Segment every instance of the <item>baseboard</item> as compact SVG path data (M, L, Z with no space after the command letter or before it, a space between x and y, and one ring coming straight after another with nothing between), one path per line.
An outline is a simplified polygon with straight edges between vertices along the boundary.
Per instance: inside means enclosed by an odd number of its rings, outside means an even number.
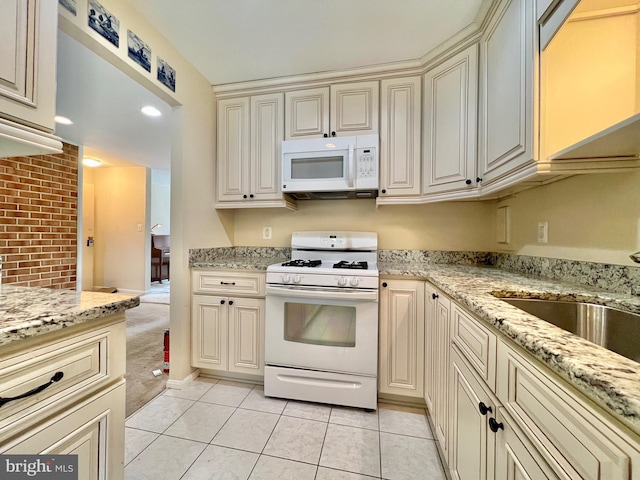
M134 295L138 296L146 294L144 290L139 290L125 289L117 288L117 293L121 293L130 295Z
M188 376L181 380L177 380L169 379L166 384L166 388L179 389L183 389L197 378L200 374L200 370L196 369L188 375Z

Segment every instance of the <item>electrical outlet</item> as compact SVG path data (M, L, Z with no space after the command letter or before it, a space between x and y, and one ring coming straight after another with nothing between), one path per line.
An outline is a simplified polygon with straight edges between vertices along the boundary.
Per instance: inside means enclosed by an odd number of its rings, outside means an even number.
M539 244L544 244L548 243L548 224L547 220L542 222L538 222L537 236L537 240Z
M272 239L272 228L270 227L263 227L263 232L262 237L263 239L268 240Z
M138 232L142 232L142 229L143 225L141 224L137 224L137 230Z

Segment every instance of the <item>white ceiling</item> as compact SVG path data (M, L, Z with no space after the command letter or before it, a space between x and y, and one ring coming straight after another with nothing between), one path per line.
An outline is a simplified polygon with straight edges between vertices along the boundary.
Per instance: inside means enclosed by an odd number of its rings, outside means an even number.
M131 4L145 16L213 85L374 65L417 59L473 22L483 0L193 0L189 2L170 0L132 0ZM57 113L71 118L75 123L72 127L59 126L55 133L73 143L85 145L85 154L95 156L112 165L126 162L161 169L170 169L170 151L169 106L102 59L62 32L59 36ZM165 113L160 120L142 117L138 110L144 104L153 104Z
M146 17L213 85L389 63L417 59L473 22L483 0L197 0L186 3L173 0L137 0L131 4Z

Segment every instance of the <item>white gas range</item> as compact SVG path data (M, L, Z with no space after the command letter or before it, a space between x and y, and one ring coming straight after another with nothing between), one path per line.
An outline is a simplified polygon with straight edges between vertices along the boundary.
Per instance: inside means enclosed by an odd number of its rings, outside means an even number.
M378 296L377 234L372 232L324 231L292 233L292 258L290 262L271 265L267 269L265 344L265 395L372 409L377 408Z

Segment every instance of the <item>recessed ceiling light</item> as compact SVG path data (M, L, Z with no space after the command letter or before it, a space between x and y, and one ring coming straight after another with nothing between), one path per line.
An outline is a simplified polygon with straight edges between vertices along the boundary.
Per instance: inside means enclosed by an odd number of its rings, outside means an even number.
M153 117L157 117L162 115L162 113L156 108L152 106L145 106L140 109L142 113L148 116Z
M101 162L98 160L91 158L84 158L83 161L83 165L90 167L97 167L101 165Z
M56 123L66 125L72 125L73 123L69 118L62 116L55 116L54 118Z

